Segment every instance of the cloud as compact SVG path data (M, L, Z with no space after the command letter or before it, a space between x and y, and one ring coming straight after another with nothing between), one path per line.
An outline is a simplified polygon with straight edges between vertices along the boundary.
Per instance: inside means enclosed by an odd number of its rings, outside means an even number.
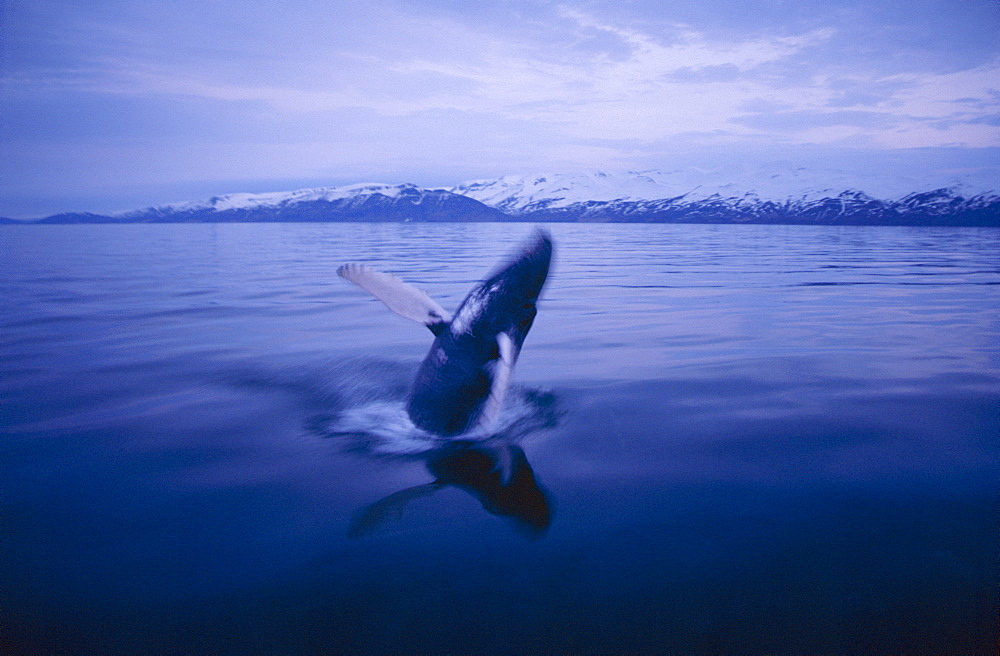
M772 133L790 140L821 124L847 125L872 131L907 122L953 120L960 110L972 123L976 109L955 107L955 98L979 98L981 114L995 111L997 63L942 74L846 75L833 63L813 66L817 52L838 38L838 31L828 26L792 33L713 36L686 25L666 22L640 27L596 16L564 4L550 14L552 47L512 30L503 31L448 15L382 9L355 17L370 22L368 34L346 38L342 28L323 41L319 27L285 16L280 22L302 37L298 40L267 27L266 21L253 23L215 16L227 31L207 49L201 41L212 36L211 23L191 29L174 13L143 17L168 21L165 30L153 20L121 23L109 18L86 26L109 47L87 46L79 64L17 77L14 87L61 87L101 94L198 98L237 104L255 103L296 122L298 115L362 107L386 118L456 110L495 120L538 122L559 138L658 139L681 133L723 131L757 137ZM782 113L746 114L744 107L755 102L786 107ZM231 31L238 28L273 37L278 43L261 43ZM922 130L927 146L952 137ZM330 15L315 21L330 26ZM173 48L166 45L179 34Z
M893 116L886 113L867 111L807 111L770 112L753 114L732 119L733 122L760 129L791 131L799 131L818 127L849 126L867 129L873 128L882 129L893 126L896 122Z
M393 71L406 74L422 73L466 81L469 86L459 94L441 94L435 99L449 108L547 124L567 137L630 138L644 135L653 139L682 132L723 128L738 103L754 92L763 93L768 86L753 72L763 64L778 62L831 37L832 30L819 30L799 35L731 41L714 41L687 28L664 44L649 34L599 22L578 11L564 8L559 13L570 22L568 31L582 40L593 29L614 37L619 43L612 56L604 47L590 52L575 51L571 59L564 55L544 56L515 42L499 43L462 25L451 30L464 42L477 44L475 57L460 61L423 58L394 64Z

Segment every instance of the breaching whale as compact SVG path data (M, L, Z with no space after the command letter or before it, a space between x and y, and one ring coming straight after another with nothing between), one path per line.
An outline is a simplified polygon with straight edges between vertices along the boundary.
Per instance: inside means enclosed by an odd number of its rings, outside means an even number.
M550 236L540 229L518 255L472 289L452 317L426 293L388 274L360 264L345 264L337 269L338 275L371 293L395 313L426 325L436 336L416 375L407 404L408 414L415 427L432 434L449 438L483 433L496 423L520 350L537 313L536 304L548 274L553 248Z

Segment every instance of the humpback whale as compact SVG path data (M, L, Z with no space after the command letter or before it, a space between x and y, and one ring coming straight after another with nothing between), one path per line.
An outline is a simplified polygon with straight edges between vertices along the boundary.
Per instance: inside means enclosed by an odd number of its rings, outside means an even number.
M433 435L450 438L488 434L499 414L515 362L537 313L536 304L547 277L552 255L552 241L548 234L539 230L519 254L472 289L452 316L426 293L388 274L361 264L345 264L337 269L338 275L369 292L397 314L428 326L435 338L416 375L407 404L408 415L416 427Z

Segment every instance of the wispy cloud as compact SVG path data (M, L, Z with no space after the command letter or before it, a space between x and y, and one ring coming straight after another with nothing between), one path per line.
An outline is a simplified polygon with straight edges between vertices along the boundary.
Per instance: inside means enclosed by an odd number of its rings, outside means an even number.
M308 75L283 76L284 67L271 62L255 75L233 74L228 49L198 54L201 66L193 66L190 58L158 58L148 53L149 34L131 33L120 27L103 28L130 49L116 57L97 57L87 66L38 77L38 82L106 93L202 97L220 101L260 103L287 115L362 107L387 117L452 110L519 121L537 121L564 138L657 139L688 133L718 133L808 141L865 140L887 147L935 146L944 144L995 145L998 137L976 117L996 111L1000 65L995 61L974 68L941 74L866 75L860 70L845 77L835 64L817 66L811 75L802 76L802 67L816 63L810 52L836 38L837 30L827 27L796 33L739 39L713 37L688 26L674 24L657 33L599 19L579 9L560 6L552 26L562 44L584 41L599 32L617 47L543 49L535 42L494 35L489 25L472 25L453 19L396 14L378 29L377 38L399 38L396 47L381 49L369 42L365 51L345 52L334 43L311 51ZM784 106L782 113L746 114L743 108L755 101ZM428 44L433 35L447 35L447 45ZM975 98L981 105L955 104L958 98Z

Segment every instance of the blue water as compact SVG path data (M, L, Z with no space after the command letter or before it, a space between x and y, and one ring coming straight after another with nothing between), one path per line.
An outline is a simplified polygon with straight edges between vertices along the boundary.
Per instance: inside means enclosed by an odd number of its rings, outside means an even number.
M664 225L551 225L557 255L501 421L509 447L522 450L552 516L547 530L526 533L515 520L487 512L475 492L452 484L409 501L402 513L356 532L359 513L390 494L430 483L433 447L412 441L394 421L432 336L334 275L341 262L365 261L428 290L448 310L531 232L526 224L0 226L0 650L25 653L991 653L997 638L997 484L1000 425L1000 231L985 229Z

